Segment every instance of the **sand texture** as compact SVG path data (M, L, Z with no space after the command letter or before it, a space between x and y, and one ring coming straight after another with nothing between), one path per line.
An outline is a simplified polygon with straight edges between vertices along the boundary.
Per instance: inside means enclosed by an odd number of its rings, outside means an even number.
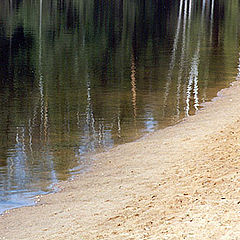
M138 141L119 146L107 152L96 155L95 165L90 172L77 176L74 180L60 184L61 191L55 194L50 194L39 198L39 202L36 206L15 209L0 216L0 239L11 239L18 240L22 239L93 240L102 239L130 240L209 239L240 239L240 84L236 82L229 88L222 90L219 97L212 102L207 104L197 115L189 117L177 125L163 129Z

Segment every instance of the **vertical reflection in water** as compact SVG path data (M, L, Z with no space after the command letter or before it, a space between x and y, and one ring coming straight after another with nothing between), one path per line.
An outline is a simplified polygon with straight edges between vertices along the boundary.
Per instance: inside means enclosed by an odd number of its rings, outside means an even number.
M44 139L45 143L47 142L48 132L48 101L47 94L45 99L44 103L45 101L44 114Z
M192 60L188 83L186 97L186 110L185 112L186 116L189 116L190 104L191 94L192 88L193 90L194 106L195 110L198 110L199 105L198 92L198 71L200 60L200 53L201 37L201 33L203 29L203 25L204 15L206 7L206 2L207 1L203 0L202 3L201 23L198 33L198 42L196 51Z
M32 156L33 153L32 144L32 126L31 119L29 119L28 127L29 137L29 148Z
M47 164L51 177L52 183L56 182L57 177L54 169L54 165L49 151L47 146L48 126L48 103L47 96L45 96L44 91L43 75L42 70L42 20L43 6L43 2L44 1L40 0L39 5L39 82L40 102L40 141L43 139L45 149L45 153L42 154L44 159L41 160L46 161L48 161ZM35 115L34 118L35 120Z
M196 99L197 95L197 91L195 91L196 85L198 84L196 84L198 76L198 72L199 56L200 42L198 42L197 50L196 51L192 60L188 83L186 97L186 115L189 116L190 105L190 101L192 88L193 82L194 84L194 90L195 92L194 97L194 101ZM195 95L196 93L196 97Z
M237 75L236 80L240 80L240 54L239 52L239 56L238 69L237 67L238 71Z
M191 32L192 16L193 14L192 13L193 11L194 1L190 0L189 2L188 17L187 33L186 48L186 54L189 54L190 50L190 47L193 45L191 41ZM184 86L182 88L184 99L185 101L185 97L187 93L187 82L188 81L184 80ZM186 58L189 59L189 57Z
M213 28L214 18L213 20L214 8L214 0L211 0L210 13L210 23L209 42L209 46L212 46L212 42ZM202 93L203 91L202 96L203 94L202 99L203 103L207 97L207 90L208 84L209 72L208 73L207 72L208 76L208 77L204 77L204 83ZM209 59L208 60L209 62Z
M195 110L198 110L199 105L198 94L198 74L199 76L198 68L200 60L200 40L198 43L197 50L195 58L195 67L194 80L193 78L194 83L194 87L193 91L194 97L194 106Z
M40 134L43 135L44 135L44 139L45 143L47 141L48 129L48 105L47 94L45 97L44 90L43 82L42 65L42 10L43 4L42 0L40 0L39 23L39 83L40 97L41 121Z
M39 17L39 82L40 100L40 111L41 115L40 126L40 136L42 136L42 132L44 119L44 101L43 84L42 66L42 0L40 0Z
M201 34L202 34L201 32L203 29L204 24L203 23L204 19L204 15L206 7L206 0L203 0L202 12L201 21L201 25L200 29L202 30L199 33L198 47L197 52L198 60L198 64L199 66L200 58L200 48ZM198 86L198 68L197 66L197 71L196 75L197 74L194 80L194 106L195 110L198 110L199 105L198 92L199 87Z
M89 148L87 147L89 150L94 151L95 149L96 138L95 123L94 115L92 110L91 95L91 86L88 74L87 75L87 101L86 112L86 116L87 132L84 134L87 134L88 138L88 144L90 145ZM91 139L91 134L93 138L93 140L91 140ZM91 133L92 131L92 135Z
M136 121L137 112L136 103L136 66L134 56L132 56L131 63L131 83L132 89L131 87L132 95L132 103L133 109L134 121Z
M210 45L212 43L212 39L213 25L213 21L214 7L214 0L212 0L211 4L211 8L210 23Z
M118 131L118 137L121 138L121 124L120 115L120 111L118 111L117 123Z
M173 48L171 56L171 60L170 62L168 74L165 89L164 101L163 106L163 114L164 116L165 109L167 106L167 101L169 93L170 87L170 86L172 79L173 70L175 66L176 53L178 45L180 29L181 25L182 11L183 4L183 0L181 0L179 4L179 9L177 25L176 32L174 39Z
M12 11L12 0L9 0L10 4L10 8Z
M213 31L214 17L213 18L214 14L214 8L215 0L211 0L210 15L210 25L209 42L209 46L212 46ZM203 96L202 101L205 102L205 100L207 97L207 89L208 85L209 71L208 73L208 77L205 77L204 80L203 92ZM209 62L209 59L208 60Z
M202 5L202 12L206 11L205 10L206 5L206 0L204 0L203 0ZM208 2L210 0L207 0Z
M190 42L190 34L191 30L190 32L191 27L191 23L192 9L192 4L193 4L192 0L190 0L189 3L188 19L188 28L187 26L188 30L187 43L187 50L189 48Z
M177 102L176 106L177 110L177 117L179 120L180 114L180 100L181 84L182 80L183 66L185 54L186 46L186 26L187 16L188 10L187 12L188 4L188 0L185 1L184 12L183 28L182 41L182 46L180 62L180 67L178 75L177 90ZM191 9L191 8L190 4L191 4L189 1L189 9Z
M8 68L8 72L11 72L12 58L12 38L13 32L12 19L10 16L9 20L10 24L9 22L9 33L10 31L9 38L10 38L9 41L9 61ZM10 0L10 14L11 16L13 11L12 6L12 0Z
M192 0L189 0L189 5L188 18L189 23L188 26L190 26L190 23L192 11Z
M10 175L9 181L13 181L13 182L9 184L15 186L21 186L23 189L25 185L27 180L26 175L27 165L26 161L27 157L26 155L25 138L25 131L24 127L17 127L16 137L15 139L16 143L13 150L8 158L9 172L9 177Z

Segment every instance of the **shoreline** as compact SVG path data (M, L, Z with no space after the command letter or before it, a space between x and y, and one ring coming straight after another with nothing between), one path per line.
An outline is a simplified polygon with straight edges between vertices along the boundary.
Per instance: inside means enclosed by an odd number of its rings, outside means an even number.
M0 239L82 239L86 240L105 239L214 239L240 239L239 213L240 209L240 199L239 195L240 179L240 103L240 82L234 81L231 87L221 90L220 95L210 102L204 104L203 108L195 115L189 117L177 124L157 131L137 141L120 145L108 151L96 155L97 162L89 172L76 176L73 180L56 184L60 189L58 193L44 195L38 198L38 205L9 210L0 216Z

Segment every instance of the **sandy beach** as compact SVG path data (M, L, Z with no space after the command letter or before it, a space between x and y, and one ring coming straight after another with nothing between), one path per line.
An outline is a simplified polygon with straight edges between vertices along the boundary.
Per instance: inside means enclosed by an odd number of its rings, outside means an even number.
M174 126L160 130L138 141L118 146L107 152L96 155L95 165L90 172L77 176L74 180L58 184L61 190L57 193L37 197L37 206L15 209L7 212L0 217L0 239L27 239L31 240L40 239L67 239L90 240L105 239L127 240L200 239L240 239L240 96L240 85L237 81L230 87L219 92L220 97L215 98L211 103L207 103L199 113L186 119Z

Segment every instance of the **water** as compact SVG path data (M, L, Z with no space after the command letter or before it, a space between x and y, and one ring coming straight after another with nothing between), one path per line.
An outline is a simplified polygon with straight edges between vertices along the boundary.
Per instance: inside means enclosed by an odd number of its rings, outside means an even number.
M197 112L203 102L210 101L220 89L226 87L240 75L239 66L239 15L239 1L193 0L165 1L147 0L126 0L110 1L88 0L12 0L0 2L0 142L0 212L10 208L33 204L33 196L54 190L50 187L60 180L66 180L73 174L90 169L92 162L92 153L105 150L119 144L135 140L147 133L177 123L183 118Z

